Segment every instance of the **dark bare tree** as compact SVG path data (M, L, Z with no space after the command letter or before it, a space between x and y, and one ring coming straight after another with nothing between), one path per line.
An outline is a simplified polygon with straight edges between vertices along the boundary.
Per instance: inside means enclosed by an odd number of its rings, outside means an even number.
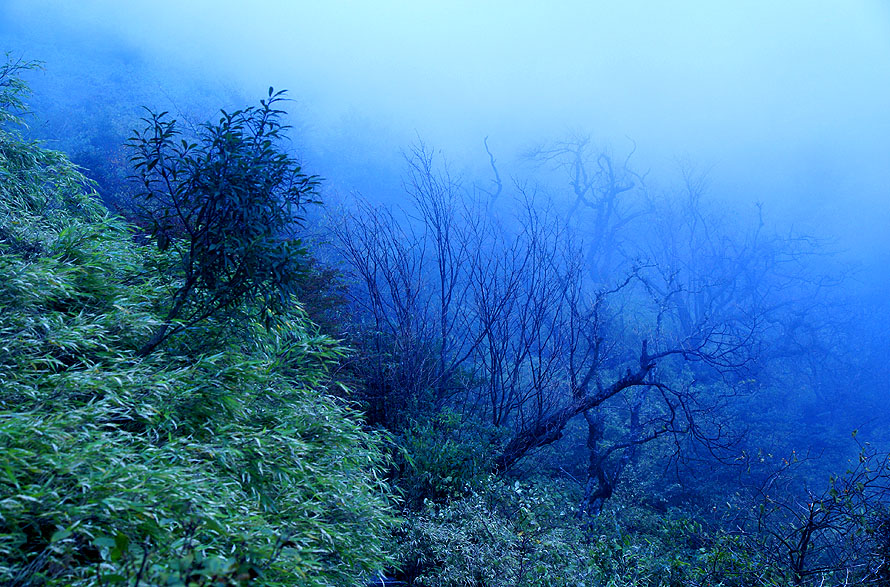
M354 311L361 323L370 383L370 413L373 421L394 422L387 410L432 411L447 407L506 431L506 440L494 461L495 470L505 472L525 456L562 438L570 421L583 417L587 427L587 462L582 511L595 516L611 496L642 445L670 437L676 455L690 438L716 454L730 447L735 436L720 411L758 359L769 324L796 276L783 273L786 242L777 239L762 247L757 233L734 232L701 213L696 190L688 214L647 220L650 254L603 263L592 273L590 241L600 239L599 250L608 249L609 239L643 242L641 236L621 236L643 212L626 210L618 197L633 188L613 173L609 156L598 158L598 180L586 176L582 162L574 163L579 205L592 208L605 222L589 236L573 219L560 218L555 207L523 183L512 186L518 211L511 216L492 204L490 192L478 202L437 166L432 155L422 147L410 153L407 189L413 208L393 211L361 204L334 227L338 250L356 284L352 294ZM558 153L581 157L587 147L584 143ZM656 237L672 237L661 250ZM504 203L498 174L498 201Z

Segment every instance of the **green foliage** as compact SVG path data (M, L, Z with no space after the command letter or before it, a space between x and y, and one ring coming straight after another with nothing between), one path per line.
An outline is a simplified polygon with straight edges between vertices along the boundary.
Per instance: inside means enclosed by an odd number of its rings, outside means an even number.
M614 587L749 586L776 586L788 584L783 575L764 554L751 547L745 536L710 526L676 508L661 514L627 499L616 498L584 529L577 508L569 505L580 501L579 489L549 478L526 482L490 479L486 487L440 504L428 500L422 510L410 514L399 534L400 556L405 574L416 584L429 587L590 585Z
M98 221L104 214L100 207L88 197L88 181L61 153L42 148L39 144L24 140L14 126L23 124L21 116L25 111L24 98L29 90L20 76L23 72L37 67L36 62L10 61L0 67L0 246L4 252L15 253L30 257L47 252L46 246L56 239L65 228L84 222Z
M172 254L134 245L127 228L107 216L84 189L88 184L63 156L8 133L0 135L0 337L0 585L235 585L239 584L333 586L352 585L389 562L386 547L393 520L390 493L382 477L385 461L378 439L362 429L354 412L324 391L343 349L317 331L293 302L270 332L257 323L240 324L241 338L205 336L230 327L221 315L202 329L182 330L166 352L139 357L142 342L165 322L171 275L158 270L180 261Z
M138 196L143 202L150 228L160 250L172 249L178 260L174 267L177 286L170 299L165 322L139 352L144 355L153 351L164 339L211 316L253 302L268 323L274 315L286 309L297 287L303 248L292 232L302 224L304 207L315 201L318 178L304 174L299 164L280 147L285 127L280 120L284 112L277 108L284 95L270 90L268 99L261 101L261 106L228 113L223 111L217 124L204 124L196 142L189 142L166 113L150 113L144 129L129 140L136 177L142 188Z
M556 485L539 486L490 480L488 487L442 505L428 501L425 508L409 517L400 537L404 570L418 584L426 587L523 585L534 586L560 585L583 580L582 560L587 551L577 543L583 539L571 511L565 507L564 496Z
M499 439L497 430L476 420L464 422L458 413L446 409L425 419L412 420L398 438L401 459L397 481L404 495L406 504L410 509L419 509L427 499L438 502L463 496L473 491L480 491L489 480L489 475L493 468L493 459Z
M29 93L29 88L26 82L22 79L21 74L26 71L41 68L40 62L34 61L26 61L20 58L14 58L8 51L5 55L5 62L0 67L0 127L7 124L20 125L24 123L21 115L27 112L27 107L24 100Z

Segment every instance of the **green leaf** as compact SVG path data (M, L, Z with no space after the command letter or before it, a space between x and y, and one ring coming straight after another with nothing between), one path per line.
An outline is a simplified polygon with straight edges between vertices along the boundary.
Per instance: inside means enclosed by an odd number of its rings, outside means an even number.
M102 548L111 548L115 547L115 540L110 537L97 537L93 542L97 547Z
M72 531L68 529L60 529L53 533L50 540L51 543L56 543L65 539L72 535Z

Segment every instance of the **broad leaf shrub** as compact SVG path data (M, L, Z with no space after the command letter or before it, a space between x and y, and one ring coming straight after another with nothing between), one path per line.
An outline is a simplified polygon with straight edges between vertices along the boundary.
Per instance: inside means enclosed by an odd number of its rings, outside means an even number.
M316 202L318 178L304 174L299 163L282 148L286 126L281 121L284 111L277 109L285 94L269 89L269 97L259 106L222 114L218 124L204 124L193 144L166 113L152 114L143 120L147 126L128 140L135 179L141 187L137 197L159 249L174 251L171 275L176 277L177 288L171 294L164 321L138 353L145 357L172 335L236 309L254 306L269 327L275 316L289 307L299 284L305 250L295 231L305 223L305 207Z
M205 336L226 328L225 315L213 323L178 334L179 341L143 359L136 352L160 323L169 285L163 271L165 253L134 245L129 233L90 198L85 178L62 155L23 140L15 131L4 130L0 142L0 585L351 585L390 562L385 545L393 523L391 495L381 475L385 464L378 439L363 430L354 412L324 391L332 383L329 368L342 351L334 342L318 334L296 305L279 319L275 331L251 326L241 338Z

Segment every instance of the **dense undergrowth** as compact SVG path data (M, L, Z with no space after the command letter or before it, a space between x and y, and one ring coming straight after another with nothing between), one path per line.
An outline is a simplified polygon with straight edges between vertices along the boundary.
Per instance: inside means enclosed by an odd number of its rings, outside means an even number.
M234 310L177 334L162 350L143 358L136 352L162 320L171 285L168 254L137 244L128 226L109 216L95 199L89 182L63 155L26 140L9 126L0 131L0 472L0 585L84 585L119 583L149 585L231 585L252 582L267 585L348 585L388 562L384 541L392 524L391 493L381 476L384 459L377 437L362 430L357 414L325 391L332 382L329 370L343 351L333 340L319 334L295 302L272 330L265 330ZM17 72L6 67L7 80Z

